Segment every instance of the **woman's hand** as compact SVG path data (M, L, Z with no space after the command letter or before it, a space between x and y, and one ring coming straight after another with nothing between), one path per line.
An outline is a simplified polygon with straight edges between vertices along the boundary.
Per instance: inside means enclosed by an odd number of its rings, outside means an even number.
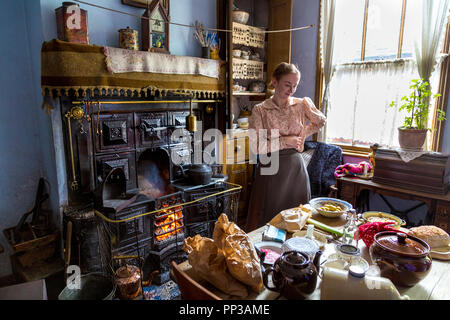
M289 147L291 148L300 149L303 144L304 140L302 137L296 136L283 136L284 143Z

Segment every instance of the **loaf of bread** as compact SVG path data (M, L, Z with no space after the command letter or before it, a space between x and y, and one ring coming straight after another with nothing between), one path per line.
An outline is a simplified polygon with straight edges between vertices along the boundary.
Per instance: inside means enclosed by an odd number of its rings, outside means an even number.
M447 232L440 228L432 225L426 225L424 226L414 227L410 229L408 234L415 237L419 238L423 240L429 244L430 248L434 248L445 247L450 245L450 237Z

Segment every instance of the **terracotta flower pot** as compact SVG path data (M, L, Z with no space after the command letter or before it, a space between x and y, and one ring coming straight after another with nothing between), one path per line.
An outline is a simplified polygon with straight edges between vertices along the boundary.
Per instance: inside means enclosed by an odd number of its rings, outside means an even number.
M427 135L427 129L411 129L400 127L398 129L399 137L399 141L400 147L404 148L413 149L422 149L424 143Z

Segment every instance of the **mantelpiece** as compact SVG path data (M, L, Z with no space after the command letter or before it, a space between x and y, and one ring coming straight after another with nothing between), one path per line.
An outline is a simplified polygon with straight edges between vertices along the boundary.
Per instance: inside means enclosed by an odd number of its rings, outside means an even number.
M59 96L73 89L76 97L85 96L87 92L97 90L99 96L111 96L122 91L125 96L135 96L140 97L153 96L157 94L163 96L170 92L175 93L182 92L205 98L221 98L225 93L225 65L221 65L218 79L201 75L179 74L170 74L143 72L111 73L107 70L103 48L95 45L88 45L64 42L56 39L43 43L41 53L41 83L43 95Z

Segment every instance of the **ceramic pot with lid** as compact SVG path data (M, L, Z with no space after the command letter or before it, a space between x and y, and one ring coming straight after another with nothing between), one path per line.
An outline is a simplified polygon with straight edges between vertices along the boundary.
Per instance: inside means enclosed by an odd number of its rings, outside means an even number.
M273 266L265 270L263 274L263 281L265 286L270 290L280 292L285 298L295 300L304 299L306 295L313 293L316 288L318 275L320 266L319 263L322 252L318 251L315 256L313 262L307 254L297 251L287 251L282 254L281 257L276 260ZM269 286L268 277L272 272L272 281L275 287Z
M390 279L394 284L402 286L411 287L427 276L431 269L432 264L432 260L430 256L430 247L426 242L418 238L407 235L407 234L390 231L386 231L375 234L374 241L369 250L372 262L377 264L380 269L381 276Z

